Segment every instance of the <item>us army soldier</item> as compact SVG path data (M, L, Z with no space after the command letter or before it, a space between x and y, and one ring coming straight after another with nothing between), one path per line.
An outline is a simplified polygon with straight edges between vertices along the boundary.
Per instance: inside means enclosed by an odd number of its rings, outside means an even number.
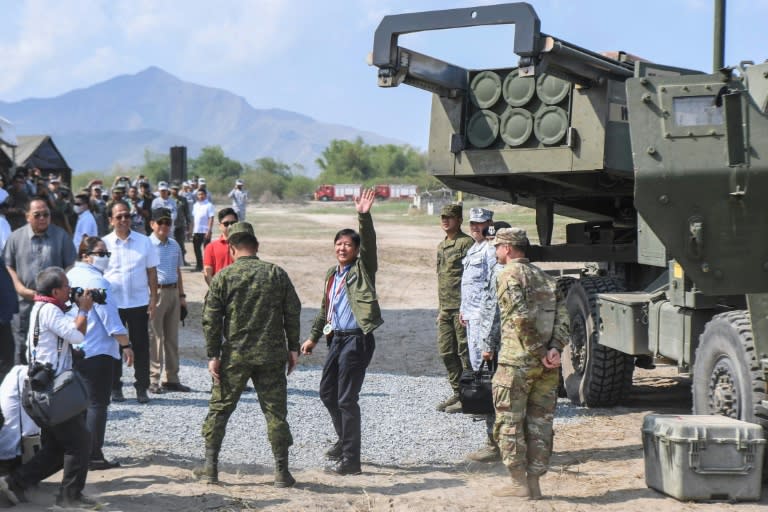
M524 230L517 228L507 228L497 231L494 243L499 263L506 266L497 279L497 291L501 320L501 345L498 361L498 367L493 379L493 394L496 417L494 434L500 448L503 462L510 472L511 484L495 491L493 495L541 498L539 478L547 471L552 450L553 426L561 351L569 336L568 314L564 302L557 291L555 279L531 264L525 255L529 242Z
M202 430L205 441L205 465L196 470L196 474L211 483L218 481L218 457L228 421L248 380L252 379L267 425L267 431L276 463L274 486L279 487L290 487L296 482L288 470L288 448L293 442L287 419L287 397L286 364L289 375L295 367L298 359L300 328L300 301L287 274L282 268L259 259L257 253L259 245L251 224L239 221L230 227L228 233L229 250L234 262L213 277L204 306L202 322L205 336L209 370L214 382L207 415Z
M437 322L438 340L438 352L443 361L447 371L452 394L437 405L436 410L451 413L462 412L458 394L460 378L463 370L470 368L467 349L466 330L461 324L459 311L461 299L461 282L463 270L462 261L474 241L470 236L461 231L462 215L462 206L455 204L444 205L441 211L441 226L445 233L445 239L437 246L437 266L439 306Z

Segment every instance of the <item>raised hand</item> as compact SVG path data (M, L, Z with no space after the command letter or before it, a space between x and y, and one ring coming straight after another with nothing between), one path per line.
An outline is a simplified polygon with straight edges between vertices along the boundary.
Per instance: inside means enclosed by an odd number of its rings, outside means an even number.
M360 196L355 198L355 205L357 213L368 213L373 205L375 198L375 191L371 188L369 189L365 189L362 191Z

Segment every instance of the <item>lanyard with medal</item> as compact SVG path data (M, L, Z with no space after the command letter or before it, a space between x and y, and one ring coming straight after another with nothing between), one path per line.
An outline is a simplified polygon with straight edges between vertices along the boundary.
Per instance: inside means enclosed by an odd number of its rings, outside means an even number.
M327 290L328 309L326 321L327 320L322 332L325 336L329 335L332 331L332 319L336 301L344 286L349 269L347 269L343 272L341 280L337 283L337 278L335 272L332 280L329 278Z

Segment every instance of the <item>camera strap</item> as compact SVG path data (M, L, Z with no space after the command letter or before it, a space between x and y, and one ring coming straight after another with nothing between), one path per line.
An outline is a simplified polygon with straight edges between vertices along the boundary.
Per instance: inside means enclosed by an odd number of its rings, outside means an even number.
M37 311L35 318L35 322L33 332L33 342L32 359L29 364L32 365L36 362L36 349L38 345L39 341L39 336L40 332L39 325L39 320L40 312L44 304L41 304ZM63 338L57 336L57 357L55 369L54 371L58 371L59 363L63 346Z

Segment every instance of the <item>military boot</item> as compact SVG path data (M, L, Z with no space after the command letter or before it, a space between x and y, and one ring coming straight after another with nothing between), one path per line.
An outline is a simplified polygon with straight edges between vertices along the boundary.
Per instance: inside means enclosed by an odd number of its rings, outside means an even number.
M468 454L466 458L471 461L486 463L496 462L501 460L501 455L500 450L496 442L491 438L493 437L489 436L485 445L476 451Z
M218 463L219 449L206 448L204 466L193 468L193 474L198 478L210 484L215 484L219 482L218 477Z
M527 478L527 482L529 490L529 499L534 500L538 500L542 498L541 489L540 490L539 479L540 478L538 475L534 475L528 474Z
M527 481L525 470L515 470L510 472L512 483L497 489L492 492L493 495L499 497L519 497L524 498L529 497L530 494Z
M275 457L275 471L274 486L280 488L292 487L296 482L296 481L289 471L288 466L288 452L287 449Z
M460 408L461 406L458 394L454 393L449 397L442 401L436 406L436 410L440 412L445 412L447 408L454 406L458 403Z

